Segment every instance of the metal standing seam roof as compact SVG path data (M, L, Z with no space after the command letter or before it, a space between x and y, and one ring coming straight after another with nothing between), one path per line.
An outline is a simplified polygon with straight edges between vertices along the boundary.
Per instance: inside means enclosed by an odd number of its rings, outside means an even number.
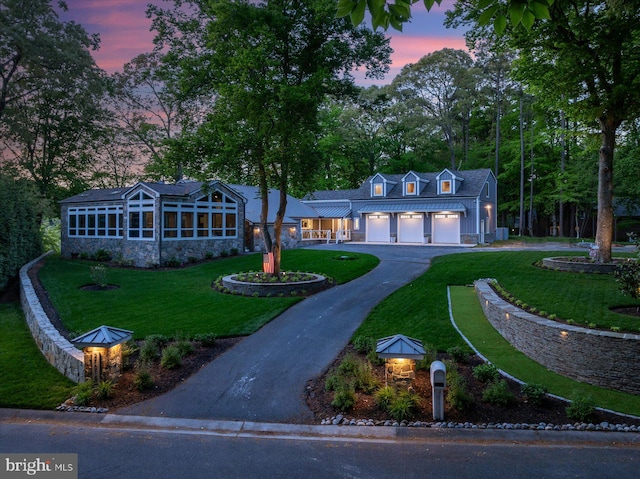
M344 218L349 216L351 212L351 208L348 206L318 206L310 205L317 213L321 218Z
M391 212L438 212L445 211L466 212L466 207L460 203L456 202L418 202L414 203L397 203L377 204L365 205L358 209L358 213L369 213L378 212L382 213Z
M87 347L91 346L96 347L111 347L129 340L134 332L118 328L106 326L103 325L74 339L71 340L72 343L82 347Z
M380 339L377 342L376 352L379 357L384 358L397 358L414 359L419 360L424 358L425 350L421 341L416 339L399 334L396 335Z

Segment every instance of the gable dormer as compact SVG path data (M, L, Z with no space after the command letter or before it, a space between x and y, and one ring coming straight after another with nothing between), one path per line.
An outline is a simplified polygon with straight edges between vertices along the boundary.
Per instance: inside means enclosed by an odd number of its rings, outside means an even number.
M371 189L370 193L372 197L386 197L390 191L396 183L389 180L381 174L378 173L372 177L370 181Z
M421 179L419 175L412 171L411 171L402 178L402 184L403 196L418 196L421 190L426 184L428 180L422 178Z
M464 179L456 175L448 169L444 169L443 171L436 176L437 184L437 195L455 195Z

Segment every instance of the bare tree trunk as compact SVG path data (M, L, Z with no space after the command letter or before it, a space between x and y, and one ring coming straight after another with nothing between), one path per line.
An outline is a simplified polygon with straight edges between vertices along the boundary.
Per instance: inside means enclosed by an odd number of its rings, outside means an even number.
M614 155L616 131L620 123L616 119L609 117L600 117L601 135L601 146L599 152L598 187L598 213L596 231L596 243L599 249L599 262L611 262L611 252L613 233L613 159Z
M261 199L260 228L266 252L272 251L272 239L268 229L268 211L269 207L268 196L268 187L265 168L263 163L261 160L258 165L259 171L259 187Z

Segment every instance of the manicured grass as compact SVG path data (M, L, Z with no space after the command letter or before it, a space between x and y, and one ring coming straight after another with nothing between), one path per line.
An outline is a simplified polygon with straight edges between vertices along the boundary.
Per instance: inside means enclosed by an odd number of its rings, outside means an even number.
M637 332L640 327L638 318L621 315L609 311L609 307L619 305L638 305L637 301L621 294L613 276L559 272L536 267L534 263L546 256L569 256L566 252L513 251L509 252L473 252L443 256L434 259L428 271L423 275L394 293L374 309L355 334L379 338L399 333L414 337L442 351L464 343L449 322L446 290L448 285L467 285L480 278L494 278L512 294L540 311L555 313L559 318L572 319L578 324L594 323L606 328L614 327ZM587 253L570 253L583 256Z
M581 383L552 372L517 350L497 332L485 317L474 289L459 286L450 288L450 292L453 318L461 331L480 353L499 368L511 375L525 382L539 384L546 386L550 393L570 399L577 393L584 395L590 395L598 406L636 416L640 416L640 396L630 394Z
M47 409L52 409L70 397L74 383L62 375L52 366L48 363L37 347L22 315L19 302L5 304L0 304L0 368L2 372L0 384L0 407Z
M81 291L81 286L91 283L90 268L96 262L64 259L55 256L48 258L39 275L65 326L75 333L82 333L103 325L133 330L137 339L153 333L173 336L177 333L192 335L200 333L213 333L220 337L250 334L298 301L299 297L254 298L223 294L211 289L211 284L218 276L245 271L261 271L262 254L254 254L222 259L185 268L161 271L126 268L108 268L108 283L119 285L118 289L106 291ZM340 260L337 252L301 249L283 251L282 256L282 269L292 271L310 271L331 276L339 283L344 283L369 271L378 264L378 259L370 255L348 253L356 260Z

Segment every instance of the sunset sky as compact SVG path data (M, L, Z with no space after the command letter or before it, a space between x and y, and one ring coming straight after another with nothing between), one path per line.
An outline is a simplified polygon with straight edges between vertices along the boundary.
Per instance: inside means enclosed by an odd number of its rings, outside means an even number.
M146 18L145 11L150 2L170 7L172 2L160 0L65 0L70 10L60 16L63 21L73 20L80 24L90 33L99 33L101 38L101 49L93 54L98 65L109 73L122 70L122 66L140 53L151 51L153 34L150 30L151 20ZM414 18L410 24L405 25L403 33L392 30L386 33L391 37L391 46L394 50L392 66L384 81L376 83L389 84L405 64L415 62L426 54L446 47L466 50L462 32L448 29L443 26L444 12L455 0L444 0L441 7L434 6L431 12L426 12L422 1L415 5L412 12ZM359 84L366 85L372 83L362 79L362 75L355 75Z

